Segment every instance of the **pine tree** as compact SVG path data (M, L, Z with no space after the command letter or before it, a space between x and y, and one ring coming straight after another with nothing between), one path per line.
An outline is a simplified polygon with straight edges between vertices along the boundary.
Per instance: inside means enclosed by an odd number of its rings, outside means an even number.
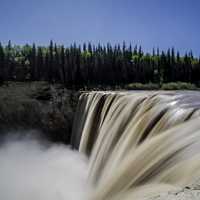
M36 63L37 69L37 80L45 80L45 68L44 61L43 52L41 47L38 47L37 56L37 65Z
M6 73L6 78L7 80L11 80L13 79L14 67L12 52L12 45L10 40L9 39L8 44L5 49L6 53L5 57Z
M4 82L5 76L4 72L5 68L5 56L3 47L1 43L0 44L0 85Z
M66 84L66 78L65 63L65 50L63 44L61 47L61 53L60 51L61 56L60 54L61 60L60 67L61 67L60 71L61 70L60 74L61 73L60 77L61 76L62 83L65 84Z
M55 42L54 49L54 54L53 67L54 81L60 81L62 80L61 75L61 71L60 73L61 68L60 55L58 51L58 49L56 44Z
M53 41L51 39L49 47L49 50L48 63L49 61L48 66L48 78L49 82L54 82L53 77L53 72L54 70L53 69L54 65L53 67L54 59L53 45Z
M134 47L133 55L137 55L138 54L137 45Z
M139 48L138 54L140 58L144 55L143 54L142 47L140 45Z
M30 54L30 70L31 80L34 81L37 79L37 67L36 63L37 65L36 60L36 47L34 43L32 46L32 48Z

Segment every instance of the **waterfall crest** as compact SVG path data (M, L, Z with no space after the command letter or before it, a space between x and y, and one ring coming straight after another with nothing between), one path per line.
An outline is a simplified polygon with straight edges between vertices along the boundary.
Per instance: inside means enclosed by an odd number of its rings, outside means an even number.
M174 188L182 187L200 177L200 102L199 104L200 95L196 92L103 92L92 92L88 93L83 93L80 97L74 124L71 144L81 152L85 154L90 158L89 181L94 189L90 199L96 200L127 199L136 198L138 194L145 196L143 187L148 195L153 191L170 190Z

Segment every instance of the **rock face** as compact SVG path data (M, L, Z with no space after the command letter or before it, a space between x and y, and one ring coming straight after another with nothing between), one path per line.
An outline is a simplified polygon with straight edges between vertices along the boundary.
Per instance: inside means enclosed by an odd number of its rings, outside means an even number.
M19 83L13 82L9 83L0 87L0 134L3 134L9 131L23 130L27 130L34 129L41 131L44 136L53 141L58 142L63 142L68 144L70 140L70 136L72 127L74 114L78 98L78 93L68 90L64 88L60 85L51 85L45 82Z
M186 188L181 191L174 193L168 193L158 194L157 196L149 198L146 198L146 200L199 200L200 198L200 190L190 189L188 189Z
M154 198L148 200L199 200L200 198L200 179L197 179L194 183L184 188L184 189L177 192L172 193L171 191L171 193L161 194Z

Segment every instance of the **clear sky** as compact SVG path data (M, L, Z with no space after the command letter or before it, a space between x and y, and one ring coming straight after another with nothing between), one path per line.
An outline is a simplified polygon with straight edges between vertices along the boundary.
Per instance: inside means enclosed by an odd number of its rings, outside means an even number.
M115 43L130 42L134 44L142 45L144 50L149 51L154 47L159 47L164 50L169 47L174 47L182 52L188 51L192 49L195 55L200 56L200 0L0 0L0 41L5 44L9 39L15 44L35 43L39 45L47 45L51 39L58 43L68 45L74 42L81 43L90 41L94 43L104 43L108 42Z

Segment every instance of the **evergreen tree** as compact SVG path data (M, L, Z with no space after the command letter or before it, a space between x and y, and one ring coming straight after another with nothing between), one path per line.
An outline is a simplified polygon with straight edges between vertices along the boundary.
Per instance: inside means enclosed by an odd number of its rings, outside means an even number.
M41 47L38 47L37 56L37 62L36 66L37 70L37 80L45 80L45 69L46 71L44 61L43 52Z
M142 47L140 45L139 48L138 54L140 58L144 55L143 54Z
M61 80L63 84L66 84L66 78L65 63L65 50L63 44L61 47L61 54L60 52L61 56L60 54L61 58L60 69L60 74Z
M53 63L53 67L54 81L58 81L60 82L62 80L61 75L61 70L60 72L61 68L60 55L60 53L58 51L57 45L55 43L54 48L54 56Z
M49 47L49 50L48 63L49 61L48 66L48 78L49 82L54 82L53 77L54 76L53 73L54 72L53 68L54 58L53 46L53 42L51 39Z
M38 69L37 71L37 67L36 63L37 65L36 60L36 48L35 44L33 44L32 49L30 53L30 70L31 80L34 81L37 79L37 75L38 75L37 73Z
M5 65L7 66L6 69L7 67L6 72L6 78L7 80L11 80L13 79L14 67L13 59L12 50L12 45L10 40L9 39L8 44L5 49L6 53L5 58Z
M5 78L5 71L4 73L5 69L5 56L3 47L1 43L0 44L0 84L2 84Z

